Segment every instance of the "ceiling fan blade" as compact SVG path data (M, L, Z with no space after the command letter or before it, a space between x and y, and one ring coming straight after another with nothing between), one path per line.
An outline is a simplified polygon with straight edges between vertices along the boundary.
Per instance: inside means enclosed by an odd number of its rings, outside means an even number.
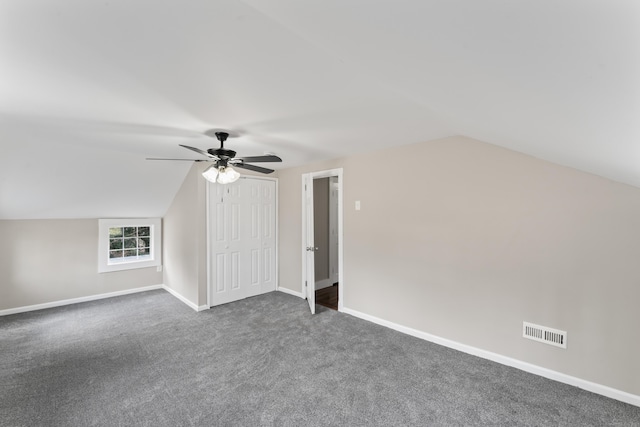
M246 169L266 174L270 174L270 173L274 172L274 170L253 165L249 164L240 163L236 164L233 164L233 166L240 168Z
M271 155L258 156L242 157L236 158L233 160L241 160L245 162L282 162L281 158L275 155Z
M179 161L186 161L199 162L203 162L214 161L214 159L209 160L207 159L187 159L169 158L146 158L146 160L160 160Z
M218 157L208 153L208 152L202 150L197 148L181 144L178 145L203 155L207 157L213 158L217 160L219 158Z

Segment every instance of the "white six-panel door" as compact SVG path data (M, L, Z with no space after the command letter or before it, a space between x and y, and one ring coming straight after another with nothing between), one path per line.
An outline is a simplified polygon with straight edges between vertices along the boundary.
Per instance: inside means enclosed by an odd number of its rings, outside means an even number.
M234 183L225 185L217 184L209 184L209 208L208 212L209 236L209 305L213 306L223 304L275 290L276 280L276 182L272 180L242 178Z
M248 280L248 297L275 290L276 217L275 182L256 179L246 179L243 184L246 189L246 197L249 203L247 215L249 220L247 229L248 233L245 237L245 246L249 249L250 257L250 276Z

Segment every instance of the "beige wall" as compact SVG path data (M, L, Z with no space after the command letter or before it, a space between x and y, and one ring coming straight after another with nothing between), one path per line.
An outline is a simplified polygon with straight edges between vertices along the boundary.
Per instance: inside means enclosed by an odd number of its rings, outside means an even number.
M164 243L163 247L164 277L164 284L194 304L198 306L207 305L206 284L206 206L206 181L202 178L201 173L204 167L196 163L190 170L163 219Z
M105 273L98 273L98 219L49 219L47 220L0 220L0 235L2 239L0 246L0 310L16 308L137 288L162 284L162 273L156 272L156 267Z
M163 220L163 273L157 272L156 267L97 274L98 219L26 220L0 220L0 234L2 241L0 248L0 310L9 309L144 287L164 284L197 306L205 306L207 302L206 229L206 182L200 174L208 165L196 163L189 172ZM243 175L261 175L242 171Z
M637 363L640 358L640 341L637 330L640 320L640 190L468 138L454 137L280 171L280 286L301 292L301 173L344 167L344 303L345 307L455 341L638 395L640 386ZM521 338L523 320L568 331L568 349L564 350ZM388 164L389 156L402 160L403 175L381 176L381 165ZM362 211L354 211L354 201L361 200Z

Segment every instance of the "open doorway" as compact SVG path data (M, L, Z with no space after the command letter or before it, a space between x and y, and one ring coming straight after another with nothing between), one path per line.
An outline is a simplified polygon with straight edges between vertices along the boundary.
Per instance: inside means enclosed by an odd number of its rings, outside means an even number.
M314 178L313 182L314 216L314 239L315 249L314 253L315 291L315 303L334 310L338 309L339 294L338 251L339 240L338 231L338 176Z
M342 169L331 170L309 173L302 176L303 188L303 288L312 313L315 313L315 305L318 304L338 311L342 310L343 304L344 287L342 262L343 258L342 253L342 217Z

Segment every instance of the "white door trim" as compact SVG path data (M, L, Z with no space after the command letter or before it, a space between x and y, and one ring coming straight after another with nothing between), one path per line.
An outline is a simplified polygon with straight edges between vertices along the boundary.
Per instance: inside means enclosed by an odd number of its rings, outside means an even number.
M331 285L337 282L339 278L338 273L338 249L337 247L339 240L337 233L338 211L338 197L339 191L337 187L338 177L330 177L329 180L329 233L329 249L328 253L329 259L329 281Z
M338 311L343 311L344 303L344 289L345 285L344 276L344 267L343 256L344 252L343 211L343 191L344 187L343 168L338 168L334 169L308 173L301 176L302 188L301 196L302 202L302 244L301 248L302 260L302 279L301 284L303 297L307 299L307 289L314 289L310 287L305 288L306 272L306 242L307 220L306 216L305 183L306 178L312 179L330 177L334 176L338 177L338 271L339 281Z
M208 180L205 187L206 218L206 259L207 279L206 283L207 291L207 307L211 307L211 291L212 271L211 258L212 244L210 236L211 232L212 220L210 209L210 188L211 184ZM278 208L279 192L279 185L278 178L265 177L248 175L246 176L241 176L240 179L251 179L271 181L275 181L275 268L275 291L279 290L279 240L278 217L279 213Z

